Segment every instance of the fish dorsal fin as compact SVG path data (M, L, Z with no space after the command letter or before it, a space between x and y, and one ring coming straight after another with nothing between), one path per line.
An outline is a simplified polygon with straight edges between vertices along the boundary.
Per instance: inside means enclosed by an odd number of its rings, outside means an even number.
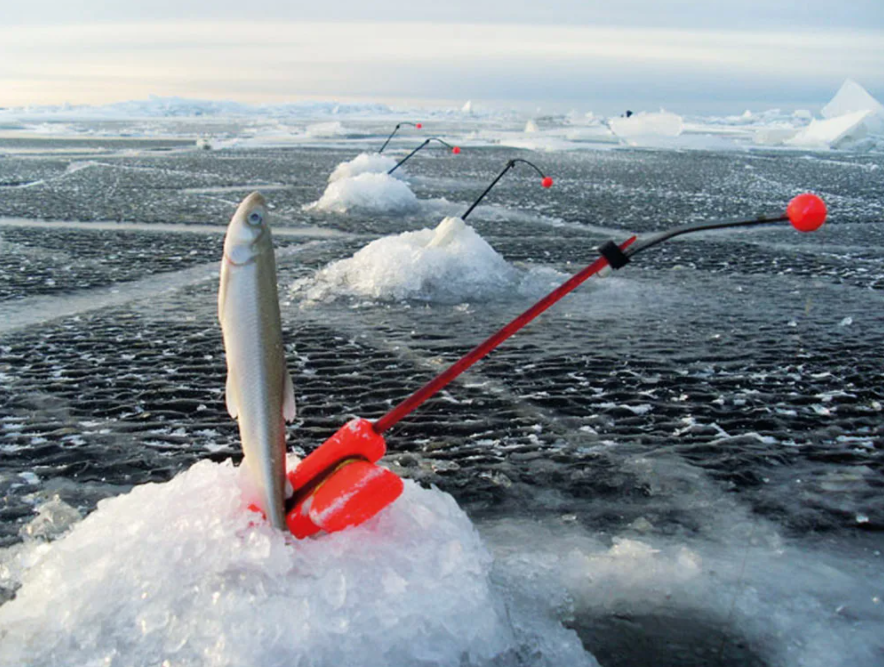
M238 415L238 407L235 400L233 392L234 382L232 373L228 371L225 393L226 406L229 413L232 418L236 419Z
M294 393L293 382L290 375L287 371L284 375L285 377L283 412L285 420L290 422L296 417L296 407Z

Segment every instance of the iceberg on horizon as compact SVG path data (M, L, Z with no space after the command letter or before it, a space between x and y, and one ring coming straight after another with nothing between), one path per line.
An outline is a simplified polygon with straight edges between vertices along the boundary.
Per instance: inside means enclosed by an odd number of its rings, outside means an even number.
M866 127L871 131L877 133L884 133L884 106L876 99L861 85L848 77L829 103L825 105L821 111L822 118L831 119L862 111L869 111L868 116L865 121Z
M785 145L803 148L843 148L855 143L866 137L868 133L866 121L871 115L871 111L863 110L849 113L824 120L815 119L795 136L785 141Z

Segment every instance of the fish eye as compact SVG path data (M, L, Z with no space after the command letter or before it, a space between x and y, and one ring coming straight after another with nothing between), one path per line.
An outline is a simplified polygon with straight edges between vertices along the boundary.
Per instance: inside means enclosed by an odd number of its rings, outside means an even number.
M263 221L263 215L257 211L253 211L248 217L248 222L252 225L260 225Z

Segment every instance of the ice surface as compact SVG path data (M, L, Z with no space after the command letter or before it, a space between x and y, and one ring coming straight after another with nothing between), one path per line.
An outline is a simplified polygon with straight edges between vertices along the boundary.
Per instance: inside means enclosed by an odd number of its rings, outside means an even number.
M610 129L620 138L631 144L640 144L648 139L678 137L682 133L684 126L682 117L666 111L661 111L656 113L640 112L628 118L624 117L612 118L609 122Z
M386 133L390 119L412 114L446 124L450 139L472 146L507 146L544 151L604 150L616 144L664 149L732 150L736 147L781 146L808 125L812 118L806 108L795 111L779 109L753 110L726 116L679 116L663 111L656 113L641 112L628 118L603 119L589 112L584 115L575 110L563 115L544 115L540 124L533 116L503 108L474 109L471 101L460 107L417 108L393 110L381 103L343 104L332 102L262 105L174 98L153 98L93 107L54 106L19 109L0 109L0 119L11 133L47 138L76 137L137 137L189 139L199 148L230 149L285 146L324 145L362 149L369 138L375 139ZM884 117L881 104L854 82L848 81L824 111L825 118L845 109L872 111L864 124L873 137L856 143L841 142L839 150L884 150ZM813 143L800 147L826 149L830 146Z
M127 494L100 502L97 510L54 543L33 540L0 553L0 571L21 584L15 599L0 607L0 665L158 665L203 666L333 665L366 667L396 665L595 665L575 634L555 621L547 600L534 598L519 606L491 579L493 560L468 518L449 495L407 482L401 499L359 528L303 541L289 540L242 509L238 468L203 460L165 484L143 484Z
M316 300L340 294L351 294L382 300L418 299L454 303L493 298L513 289L519 282L521 273L509 264L472 228L456 217L447 217L435 228L403 233L378 239L357 252L353 257L335 262L319 272L307 292L307 297Z
M362 153L354 159L340 163L329 176L328 181L331 183L346 178L352 178L364 173L381 173L385 174L396 165L397 160L388 156L376 153ZM393 173L399 177L400 173L404 173L404 166Z
M866 122L871 131L884 133L884 106L870 94L858 83L851 79L847 79L833 98L820 112L823 117L829 119L843 116L850 113L869 110L870 114Z
M350 178L342 178L330 183L322 196L318 201L306 206L307 210L315 209L340 213L344 213L356 209L373 212L404 213L415 210L419 207L417 198L406 183L386 173L374 173L366 172Z
M739 512L726 516L717 513L716 540L683 540L662 535L644 516L633 522L625 533L607 538L589 534L573 523L506 520L481 527L494 554L498 570L522 591L534 585L537 593L562 590L572 603L577 625L588 627L600 619L604 628L612 614L641 629L635 635L644 643L661 642L658 651L664 651L672 638L653 634L655 622L643 627L637 624L644 618L655 618L657 624L701 625L712 654L704 664L741 664L728 659L736 645L747 644L764 658L763 664L796 667L829 667L836 665L872 667L880 664L880 625L884 620L884 609L875 596L882 582L879 556L836 551L829 553L791 546L759 518L748 518ZM694 502L712 501L701 492Z
M318 123L307 126L305 131L306 135L312 138L328 138L344 136L348 135L347 131L339 121L332 121L330 122Z
M811 124L783 143L789 146L807 148L840 148L857 142L865 137L868 132L865 121L872 113L867 110L848 113L825 120L814 119Z

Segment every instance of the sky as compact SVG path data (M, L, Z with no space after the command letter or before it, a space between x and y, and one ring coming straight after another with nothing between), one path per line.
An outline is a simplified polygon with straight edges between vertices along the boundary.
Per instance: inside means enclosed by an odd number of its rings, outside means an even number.
M396 104L461 104L468 99L493 106L524 105L594 109L603 113L625 108L667 108L678 112L759 109L775 106L819 109L846 79L851 77L880 99L884 98L884 0L852 0L836 3L813 0L672 1L658 0L512 0L489 2L478 0L339 0L323 3L294 0L240 0L128 2L124 0L35 0L31 2L0 0L0 107L52 104L96 104L158 96L274 103L307 100L374 101Z

